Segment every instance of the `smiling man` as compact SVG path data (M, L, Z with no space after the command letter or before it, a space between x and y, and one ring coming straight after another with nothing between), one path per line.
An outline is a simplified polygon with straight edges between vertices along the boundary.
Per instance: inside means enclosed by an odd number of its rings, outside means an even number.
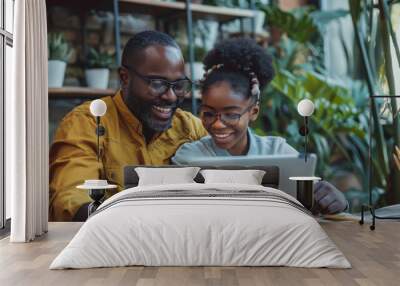
M122 89L112 97L103 98L107 106L107 113L100 119L106 131L101 141L101 160L97 160L96 146L95 119L90 113L89 108L90 102L82 104L66 115L57 130L50 152L50 220L62 221L87 219L87 207L91 200L86 191L75 188L88 179L107 179L109 183L118 185L117 192L123 189L123 167L127 165L157 165L168 164L178 147L184 143L197 140L207 134L200 121L189 112L182 111L178 107L191 88L191 83L184 73L184 62L180 49L174 40L166 34L154 31L146 31L137 34L129 40L124 49L119 75ZM110 192L107 196L114 194Z

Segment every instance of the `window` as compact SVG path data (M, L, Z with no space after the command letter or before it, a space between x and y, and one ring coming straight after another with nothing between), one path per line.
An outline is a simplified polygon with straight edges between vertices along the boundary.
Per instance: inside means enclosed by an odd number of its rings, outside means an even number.
M5 169L4 158L5 153L4 146L4 127L5 129L4 115L5 95L11 92L10 81L11 77L12 59L11 55L13 43L14 0L0 0L0 228L3 229L6 225L6 221L11 217L10 206L10 194L6 193L4 186L4 181L5 177L4 173Z

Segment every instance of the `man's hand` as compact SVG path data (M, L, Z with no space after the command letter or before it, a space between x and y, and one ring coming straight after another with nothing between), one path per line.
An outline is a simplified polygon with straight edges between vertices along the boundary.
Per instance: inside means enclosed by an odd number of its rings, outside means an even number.
M333 214L338 213L344 211L347 207L347 201L343 193L331 184L325 181L318 181L314 186L314 193L315 205L312 211L315 214L319 213L326 214Z

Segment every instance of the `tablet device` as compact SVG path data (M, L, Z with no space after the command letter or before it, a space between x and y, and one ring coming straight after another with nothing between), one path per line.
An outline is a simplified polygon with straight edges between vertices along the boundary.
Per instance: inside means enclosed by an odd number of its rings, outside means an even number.
M293 154L289 155L265 155L231 156L222 157L224 156L210 157L194 158L187 163L192 166L237 166L235 165L248 167L255 166L275 166L279 167L279 189L295 197L296 197L296 182L289 180L289 177L310 176L314 176L316 166L317 158L316 154L307 154L307 162L306 162L303 154Z

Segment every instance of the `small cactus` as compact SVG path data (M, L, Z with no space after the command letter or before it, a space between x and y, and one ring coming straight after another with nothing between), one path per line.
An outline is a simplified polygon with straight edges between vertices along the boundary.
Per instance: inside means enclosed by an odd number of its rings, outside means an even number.
M113 66L114 62L114 55L108 52L101 52L93 48L90 48L89 51L87 61L88 68L110 68Z
M68 62L71 55L71 50L68 43L66 42L63 34L61 33L49 33L48 38L48 59L51 60L58 60L66 62Z

